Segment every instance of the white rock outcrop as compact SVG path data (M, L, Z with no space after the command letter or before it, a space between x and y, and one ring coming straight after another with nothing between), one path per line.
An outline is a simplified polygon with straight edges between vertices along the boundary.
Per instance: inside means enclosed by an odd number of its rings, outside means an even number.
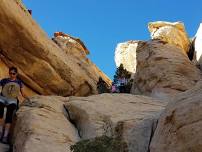
M77 127L77 128L82 139L88 139L105 135L111 137L115 137L119 136L122 140L126 142L128 146L129 152L144 152L148 151L149 142L155 128L157 119L158 119L159 115L164 108L167 103L147 97L141 96L136 96L128 94L102 94L88 97L70 97L69 102L66 103L66 106L69 112L71 121L73 121Z
M119 67L121 63L122 65L123 63L124 68L128 71L132 73L135 73L136 71L136 50L138 46L138 42L140 41L126 41L128 42L120 43L118 44L115 51L115 59L116 67Z
M197 63L200 65L200 69L202 69L202 23L201 23L195 36L194 49L195 47L195 55Z
M151 38L154 39L158 39L166 42L170 44L172 44L182 49L185 54L186 54L189 52L190 44L189 38L185 30L184 24L181 22L173 22L175 23L160 21L156 21L158 22L150 22L148 25L149 30L151 33Z

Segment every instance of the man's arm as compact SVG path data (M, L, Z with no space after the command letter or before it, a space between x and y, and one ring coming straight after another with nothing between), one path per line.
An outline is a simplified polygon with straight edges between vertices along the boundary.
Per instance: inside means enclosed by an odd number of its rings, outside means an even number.
M25 90L23 86L20 90L20 91L22 95L25 99L29 99L25 92Z

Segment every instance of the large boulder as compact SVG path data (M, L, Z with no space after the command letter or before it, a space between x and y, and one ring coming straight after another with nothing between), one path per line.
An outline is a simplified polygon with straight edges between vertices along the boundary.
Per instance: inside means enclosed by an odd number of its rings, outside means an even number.
M148 97L131 95L129 94L102 94L88 97L70 97L69 102L66 103L66 107L69 112L70 120L75 123L79 132L80 137L83 139L93 139L91 138L106 136L114 138L118 138L127 144L129 152L147 152L151 137L155 128L158 117L161 112L166 104L166 102L159 101Z
M139 43L136 53L137 64L136 71L134 79L134 83L131 92L134 94L142 94L154 97L161 98L165 98L176 95L176 94L187 90L191 88L200 80L201 76L200 70L197 68L195 66L183 52L182 49L170 44L164 42L159 40L151 40L153 41L143 42Z
M16 1L12 0L2 0L0 4L0 41L1 59L8 67L13 65L18 67L20 73L20 77L26 85L39 94L50 95L59 95L66 96L71 95L82 96L86 96L90 94L97 94L97 87L96 85L99 78L100 77L110 85L110 79L102 73L97 68L94 64L88 61L87 59L81 60L70 54L68 54L64 51L56 44L51 40L47 36L44 32L33 20L30 14L21 7ZM73 43L71 47L74 47Z
M170 44L172 44L182 49L185 54L187 54L189 51L190 43L189 38L185 30L184 24L181 22L173 22L175 23L160 21L156 21L158 22L150 22L148 25L149 30L151 33L151 38L153 39L157 39L161 40Z
M150 146L150 152L201 152L202 150L202 118L202 82L199 82L194 88L183 93L171 100L169 104L166 108L166 109L161 116L156 130Z
M195 36L194 46L195 56L197 62L200 66L201 71L202 69L202 23L201 23Z
M36 96L32 98L30 102L24 102L17 114L17 119L15 123L16 124L14 129L13 138L13 151L16 152L70 152L70 146L74 144L79 141L78 130L70 123L65 115L65 112L63 104L67 99L62 97L48 96L47 97L43 96Z
M119 67L122 63L124 67L127 71L128 71L132 73L135 73L136 71L136 50L138 46L139 41L126 41L128 42L120 43L118 44L115 51L115 59L116 67Z

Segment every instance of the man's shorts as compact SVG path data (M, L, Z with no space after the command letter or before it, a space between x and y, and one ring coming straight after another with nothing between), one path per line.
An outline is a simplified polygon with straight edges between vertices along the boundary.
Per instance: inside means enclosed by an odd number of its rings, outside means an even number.
M7 106L8 105L13 104L17 105L17 99L9 99L5 97L0 95L0 103L2 103Z

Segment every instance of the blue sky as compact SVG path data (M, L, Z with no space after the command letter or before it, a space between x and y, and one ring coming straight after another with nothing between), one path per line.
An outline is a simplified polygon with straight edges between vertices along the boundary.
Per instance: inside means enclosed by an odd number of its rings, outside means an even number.
M28 9L32 9L33 13L33 17L51 38L55 31L62 31L73 36L78 37L85 43L90 52L89 58L105 73L112 79L115 72L114 53L115 48L118 43L130 40L148 40L150 37L147 27L148 22L161 20L174 22L175 21L180 21L184 22L187 32L190 37L194 36L200 23L202 20L202 1L196 0L188 1L190 0L70 0L22 0Z

